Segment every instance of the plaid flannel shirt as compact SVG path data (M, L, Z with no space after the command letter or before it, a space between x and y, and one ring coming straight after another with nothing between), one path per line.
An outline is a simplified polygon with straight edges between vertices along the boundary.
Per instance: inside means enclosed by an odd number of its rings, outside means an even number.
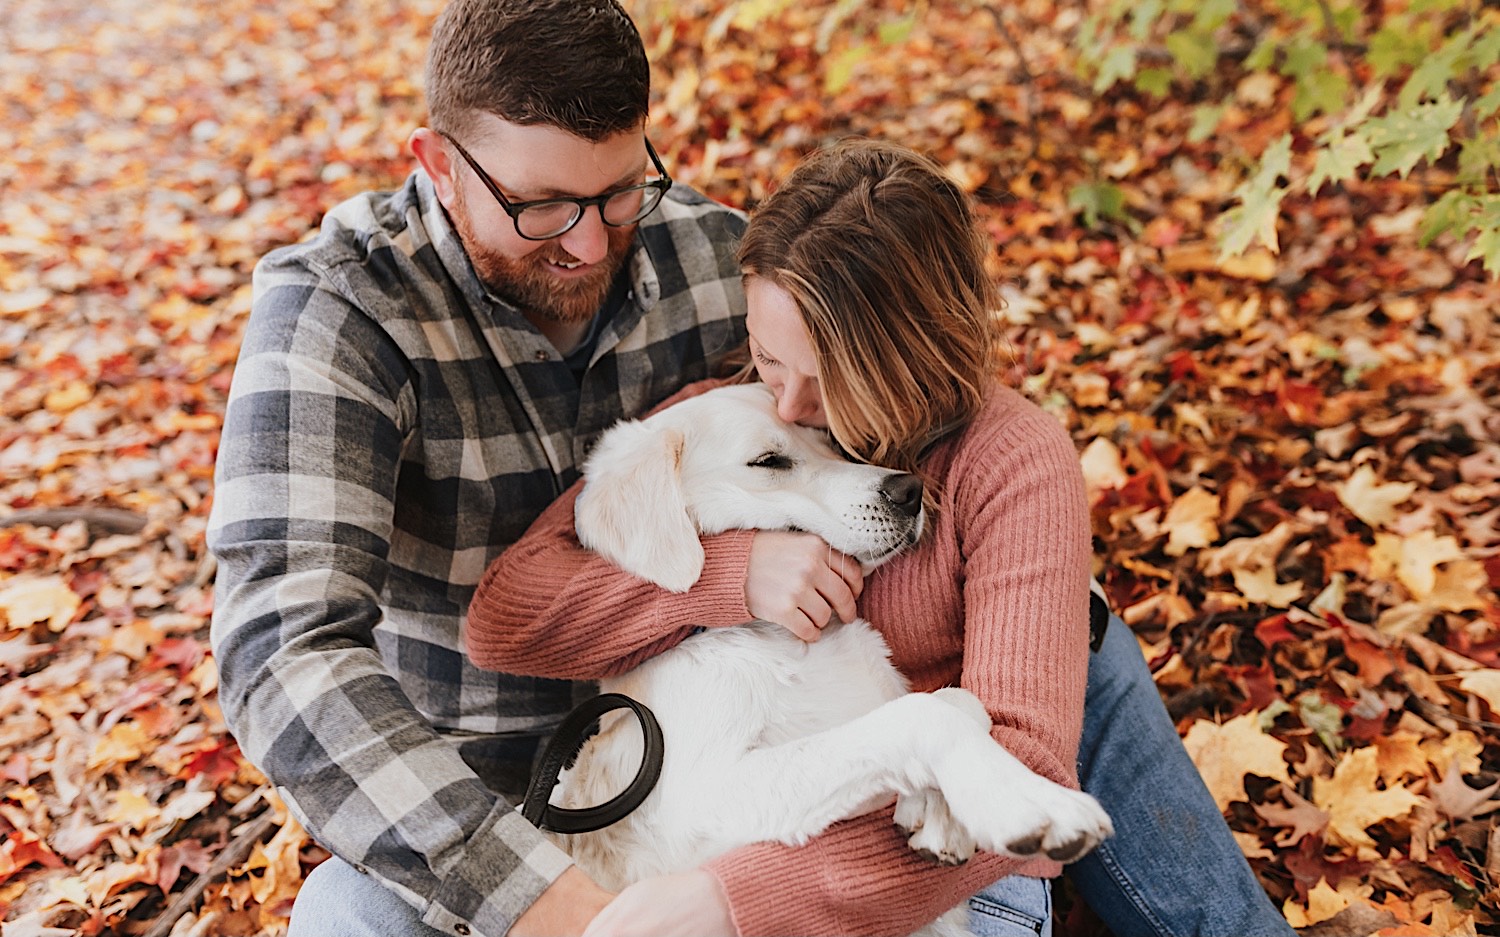
M221 442L208 543L219 561L212 635L224 714L247 755L276 784L294 813L323 845L405 897L435 929L500 937L570 861L491 788L514 793L536 743L575 702L569 683L481 672L461 652L466 607L485 566L576 478L587 448L612 422L640 414L744 343L744 303L734 251L744 216L679 185L638 229L627 265L633 286L624 307L605 325L580 386L555 348L516 311L483 289L427 178L418 171L399 191L356 197L329 212L316 239L270 253L255 270L253 307L233 381ZM487 786L474 767L494 768Z

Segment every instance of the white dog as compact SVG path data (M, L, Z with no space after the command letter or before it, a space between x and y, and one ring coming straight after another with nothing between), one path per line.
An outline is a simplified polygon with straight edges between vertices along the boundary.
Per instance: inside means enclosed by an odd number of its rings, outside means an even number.
M818 642L806 644L779 626L761 622L699 633L627 674L605 681L601 689L633 697L655 711L665 738L664 762L657 788L632 815L600 831L564 838L563 845L598 883L614 891L644 877L687 870L735 847L763 840L800 845L832 824L897 800L896 818L913 848L946 863L963 862L978 848L1020 857L1044 854L1063 861L1080 857L1113 831L1108 817L1091 797L1062 787L1030 771L989 736L990 719L978 698L959 688L912 694L892 664L882 636L861 620L827 628ZM637 576L679 593L695 584L705 560L698 536L736 528L793 529L813 532L844 553L872 565L917 542L922 527L921 486L915 477L843 460L820 431L781 423L769 388L755 384L720 388L607 432L585 465L586 484L575 508L580 541ZM570 809L602 803L626 786L642 761L643 738L633 718L613 712L560 780L551 802ZM962 933L962 908L943 916L932 933Z

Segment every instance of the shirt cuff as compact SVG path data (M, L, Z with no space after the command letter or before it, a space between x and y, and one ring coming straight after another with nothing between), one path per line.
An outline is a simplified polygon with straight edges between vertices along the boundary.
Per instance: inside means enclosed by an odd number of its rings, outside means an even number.
M463 937L504 937L514 923L571 864L572 860L514 808L502 801L463 851L462 859L444 876L423 915L422 922L442 932Z

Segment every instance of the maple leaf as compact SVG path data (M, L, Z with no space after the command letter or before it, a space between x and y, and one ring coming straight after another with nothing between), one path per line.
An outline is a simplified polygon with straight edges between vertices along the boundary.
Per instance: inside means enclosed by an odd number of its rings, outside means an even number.
M1429 784L1426 791L1433 803L1441 812L1454 819L1468 819L1484 815L1500 808L1500 799L1494 799L1495 792L1500 791L1500 781L1481 789L1470 788L1464 781L1455 759L1450 764L1439 782Z
M1289 924L1296 928L1305 928L1332 918L1350 905L1350 901L1327 883L1326 879L1319 879L1318 883L1308 892L1308 905L1305 910L1290 896L1283 905L1283 912Z
M0 612L4 613L9 629L21 629L45 621L52 632L61 631L72 619L81 605L81 600L61 576L34 577L30 576L18 576L10 580L0 591Z
M1103 490L1121 488L1128 480L1128 476L1124 469L1119 449L1111 441L1104 437L1097 437L1085 447L1080 457L1085 481L1091 501L1101 495Z
M1395 172L1403 178L1424 158L1435 163L1449 147L1451 140L1448 132L1462 114L1463 102L1454 100L1445 92L1435 101L1392 112L1382 117L1369 119L1364 125L1364 133L1378 158L1371 171L1375 176Z
M1252 805L1255 812L1272 826L1291 827L1276 833L1275 843L1284 848L1296 845L1306 837L1322 832L1328 824L1329 814L1302 797L1291 787L1283 785L1280 792L1287 806L1268 803Z
M1280 248L1276 228L1281 202L1288 193L1289 188L1276 185L1277 179L1290 173L1291 137L1287 134L1278 139L1263 155L1256 175L1236 189L1234 193L1241 203L1224 214L1220 256L1225 257L1241 254L1256 241L1273 253L1279 253Z
M1269 606L1273 608L1287 608L1303 595L1304 588L1301 582L1278 583L1274 567L1264 566L1254 570L1236 569L1232 572L1236 589L1250 602Z
M1334 484L1334 489L1340 500L1357 517L1371 527L1376 528L1391 524L1397 517L1396 506L1408 500L1417 489L1417 484L1396 482L1384 484L1379 483L1373 469L1367 464L1359 467L1347 481Z
M1211 545L1218 536L1217 520L1220 508L1218 496L1196 486L1177 498L1168 510L1161 526L1169 535L1165 552L1170 556L1181 556L1189 549Z
M1332 778L1313 778L1313 803L1330 814L1329 833L1337 840L1351 846L1375 846L1375 841L1366 833L1367 827L1386 820L1402 817L1424 802L1423 798L1398 784L1381 789L1376 786L1379 778L1378 750L1370 746L1349 752L1336 764Z
M1222 812L1230 802L1249 799L1243 782L1247 773L1283 781L1290 785L1287 766L1283 756L1287 745L1260 730L1259 712L1248 712L1221 725L1205 720L1197 720L1184 738L1184 745Z
M1408 537L1379 533L1375 537L1375 544L1371 551L1372 566L1371 575L1376 578L1383 578L1393 573L1412 596L1419 600L1426 600L1437 589L1438 565L1466 558L1455 537L1449 536L1437 537L1432 531L1426 530Z
M184 867L193 872L202 874L212 863L217 851L197 840L187 839L162 849L159 855L159 870L156 883L163 893L170 893Z

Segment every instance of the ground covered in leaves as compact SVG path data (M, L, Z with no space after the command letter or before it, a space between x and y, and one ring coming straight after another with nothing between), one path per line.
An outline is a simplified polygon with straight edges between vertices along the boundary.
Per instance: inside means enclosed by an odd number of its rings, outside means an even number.
M895 139L934 153L980 200L1005 288L1013 380L1068 425L1085 460L1102 581L1140 638L1188 746L1267 889L1293 923L1317 933L1453 934L1492 931L1500 914L1500 605L1500 325L1500 293L1450 240L1417 246L1419 210L1446 179L1442 165L1418 179L1344 188L1284 206L1280 252L1218 261L1213 229L1252 151L1289 128L1289 91L1276 76L1219 71L1235 100L1207 141L1188 143L1192 102L1094 96L1067 68L1080 6L1025 1L994 12L975 3L661 1L634 5L657 69L652 137L676 177L733 204L751 206L805 150L851 132ZM0 11L0 557L0 919L10 935L279 933L302 876L324 855L290 820L222 727L207 636L213 568L203 545L218 427L258 255L300 237L341 197L394 184L412 167L402 142L421 120L420 61L438 0L100 2L9 0Z

